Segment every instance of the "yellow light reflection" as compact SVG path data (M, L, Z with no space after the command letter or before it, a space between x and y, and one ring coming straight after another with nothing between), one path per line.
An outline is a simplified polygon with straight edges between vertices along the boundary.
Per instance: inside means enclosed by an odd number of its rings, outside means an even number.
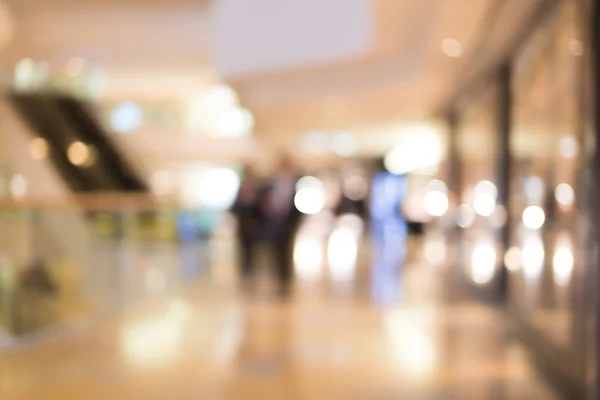
M123 332L121 342L124 354L128 362L137 366L158 366L168 364L172 362L180 356L182 352L183 333L184 327L181 323L165 318L159 318L159 319L140 322L126 328Z
M570 282L574 263L574 259L571 242L568 235L563 234L558 236L553 259L553 275L556 285L561 286L565 286Z
M384 324L388 339L393 349L396 356L396 360L402 368L402 371L414 376L423 377L433 372L436 364L436 350L432 338L414 319L408 318L397 311L389 311L384 314Z
M496 263L496 251L493 242L483 241L475 244L471 260L471 277L476 284L485 284L491 281L495 275Z
M294 248L294 255L293 253L296 274L300 279L309 280L315 280L321 273L323 259L322 246L319 240L308 237L302 237L297 239Z
M524 276L531 281L537 281L541 274L543 268L545 253L543 243L539 234L532 234L525 237L523 245L522 258L522 268Z
M357 257L358 244L356 232L352 229L348 227L339 227L333 231L329 239L327 253L328 258L330 275L334 281L347 281L352 279L354 275Z

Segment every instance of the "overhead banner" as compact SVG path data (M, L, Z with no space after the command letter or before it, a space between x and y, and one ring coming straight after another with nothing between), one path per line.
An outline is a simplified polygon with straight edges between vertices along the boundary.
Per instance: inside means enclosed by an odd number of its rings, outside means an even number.
M214 56L220 74L226 78L238 78L284 70L309 67L358 57L367 53L371 48L374 41L374 20L371 0L216 0L212 8L214 47Z

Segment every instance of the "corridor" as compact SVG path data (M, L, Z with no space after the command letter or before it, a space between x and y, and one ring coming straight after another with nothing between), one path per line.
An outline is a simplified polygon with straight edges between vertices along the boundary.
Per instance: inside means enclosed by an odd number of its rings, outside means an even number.
M292 297L284 302L273 295L266 269L258 280L254 292L243 294L237 288L233 259L215 262L196 279L127 307L121 312L97 317L48 340L41 339L13 352L0 355L0 396L3 400L30 399L312 399L549 399L556 398L534 372L521 345L510 339L502 312L458 294L446 272L423 261L420 244L417 239L409 244L407 265L387 273L385 289L374 284L377 273L368 261L367 245L359 246L357 269L343 277L331 274L331 258L309 275L301 258L296 257L296 284ZM223 248L224 254L231 256L230 248Z

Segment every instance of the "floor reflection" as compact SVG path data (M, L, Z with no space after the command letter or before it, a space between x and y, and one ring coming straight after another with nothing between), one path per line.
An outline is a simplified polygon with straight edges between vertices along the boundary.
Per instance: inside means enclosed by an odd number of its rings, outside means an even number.
M285 399L467 398L480 399L554 399L553 395L537 378L518 344L509 344L501 312L468 300L450 301L445 293L453 293L444 269L427 261L440 246L435 237L428 247L411 238L409 250L403 229L386 229L383 236L368 237L364 224L357 216L323 217L310 218L299 234L295 250L296 292L284 302L272 297L242 295L235 284L223 285L224 280L235 280L235 275L200 273L185 285L171 285L194 275L197 258L192 248L145 248L144 257L135 251L120 260L135 264L139 282L125 284L117 290L163 288L160 296L148 298L105 323L25 351L1 357L0 398L85 399L128 398ZM210 268L224 267L224 258Z

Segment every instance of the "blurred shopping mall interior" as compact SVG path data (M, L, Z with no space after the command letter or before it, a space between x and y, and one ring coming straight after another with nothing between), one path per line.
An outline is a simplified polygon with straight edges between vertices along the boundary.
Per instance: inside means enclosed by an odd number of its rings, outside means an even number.
M599 95L600 3L591 0L0 0L0 399L216 399L366 399L600 399L599 277L600 157L595 144L600 136Z

